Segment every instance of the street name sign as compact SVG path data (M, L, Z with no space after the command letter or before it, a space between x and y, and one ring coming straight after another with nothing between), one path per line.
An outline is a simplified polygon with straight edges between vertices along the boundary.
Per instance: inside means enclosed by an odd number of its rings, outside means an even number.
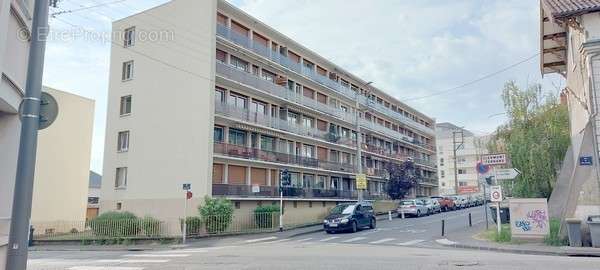
M496 180L510 180L516 178L520 173L517 169L513 168L508 168L504 169L496 169L495 172L495 176Z
M579 159L579 165L582 166L591 166L593 162L592 156L580 156Z
M497 186L490 186L490 200L493 202L501 202L503 199L501 186L495 185Z
M356 188L359 189L363 190L367 189L367 185L366 174L357 174L356 177Z
M484 155L481 157L481 163L484 165L501 165L506 164L507 159L505 153L500 153L496 154L492 154Z

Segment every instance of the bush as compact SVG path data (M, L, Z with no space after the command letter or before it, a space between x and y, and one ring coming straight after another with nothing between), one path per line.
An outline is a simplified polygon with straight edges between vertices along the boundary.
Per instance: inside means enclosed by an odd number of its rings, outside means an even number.
M141 226L145 235L148 236L156 236L160 235L161 223L161 221L157 219L150 216L145 216L144 218L140 220Z
M204 222L208 233L217 233L225 231L230 224L232 220L233 212L233 204L229 200L222 198L217 199L206 196L204 205L199 206L199 211L202 218Z
M186 217L186 222L185 220L186 226L186 235L190 236L191 235L198 235L201 233L202 227L202 220L200 217L196 216L189 216L191 217ZM182 231L183 229L183 219L180 219L180 224Z
M254 209L254 212L255 222L258 228L273 228L274 218L276 215L280 210L279 206L275 205L267 205L265 206L258 206L258 207Z
M129 236L134 236L138 234L140 230L140 224L138 218L133 214L129 212L115 212L113 211L104 213L93 219L89 221L89 225L95 235L100 236L118 237Z
M568 240L560 237L560 226L561 224L560 219L556 218L551 218L550 220L550 224L549 233L544 239L544 243L548 245L555 246L559 246L566 245L568 244Z

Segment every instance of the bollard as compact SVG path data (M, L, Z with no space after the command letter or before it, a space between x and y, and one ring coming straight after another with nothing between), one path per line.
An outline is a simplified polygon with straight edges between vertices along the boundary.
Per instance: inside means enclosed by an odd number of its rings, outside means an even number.
M441 231L441 236L445 236L445 221L444 219L440 220L442 221L441 226L442 224Z
M401 211L401 218L404 219L405 217L404 211Z
M392 220L392 216L391 211L388 211L388 220L392 221L390 220Z
M469 227L472 227L472 216L470 212L468 215L468 221Z

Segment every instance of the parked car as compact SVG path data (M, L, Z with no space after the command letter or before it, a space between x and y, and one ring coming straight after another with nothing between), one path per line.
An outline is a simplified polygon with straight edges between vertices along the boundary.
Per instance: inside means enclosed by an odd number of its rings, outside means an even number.
M485 200L483 195L482 194L478 194L477 196L476 194L477 205L483 205L485 204Z
M428 216L430 214L440 213L441 211L441 209L439 201L437 199L425 198L427 199L423 199L423 202L425 206L426 206L428 211L427 212Z
M404 200L400 201L398 210L397 211L399 217L404 213L405 215L409 215L417 217L419 217L426 214L428 211L427 207L426 207L421 199L412 199L410 200Z
M456 208L456 206L453 198L449 197L435 196L430 197L433 199L437 199L440 205L440 207L442 211L446 211L455 210Z
M455 196L451 196L451 199L452 197L455 203L456 207L456 208L461 209L466 208L468 204L467 200L464 196L456 195Z
M340 204L331 209L329 213L325 218L323 222L324 229L327 233L331 233L341 231L348 231L355 232L362 228L368 227L372 229L376 228L376 220L373 209L371 204L365 203L346 203L344 204Z
M476 195L469 195L465 196L467 197L467 207L472 207L477 206L477 200L475 196Z

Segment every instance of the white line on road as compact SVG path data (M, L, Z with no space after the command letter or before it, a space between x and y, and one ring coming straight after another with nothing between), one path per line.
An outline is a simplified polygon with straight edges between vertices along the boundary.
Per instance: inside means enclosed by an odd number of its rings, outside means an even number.
M306 239L302 239L295 241L298 242L303 242L308 241L314 239L312 238L304 238Z
M333 236L331 237L325 238L320 240L320 242L325 242L335 239L339 238L341 237Z
M248 243L252 243L264 241L273 240L278 238L274 236L270 237L268 237L255 239L245 240L244 242Z
M399 243L396 245L405 246L414 245L425 241L426 240L417 239L415 240L408 241L406 242Z
M95 260L94 263L165 263L170 261L171 260L163 259L103 259L101 260Z
M273 241L261 242L264 243L269 243L267 244L278 243L283 242L291 240L292 239L286 238L282 239L281 239Z
M457 243L453 241L450 241L450 240L443 238L445 239L440 239L434 240L438 243L442 245L454 245Z
M365 237L354 237L356 238L352 238L347 240L341 241L344 243L348 243L358 241L365 239L367 238Z
M378 244L387 242L395 240L395 238L385 238L380 240L369 242L369 244Z
M122 256L127 257L150 257L148 258L157 257L188 257L191 255L189 254L127 254Z
M75 266L67 269L72 270L142 270L145 268L141 267L122 267L114 266L116 267L97 266Z

